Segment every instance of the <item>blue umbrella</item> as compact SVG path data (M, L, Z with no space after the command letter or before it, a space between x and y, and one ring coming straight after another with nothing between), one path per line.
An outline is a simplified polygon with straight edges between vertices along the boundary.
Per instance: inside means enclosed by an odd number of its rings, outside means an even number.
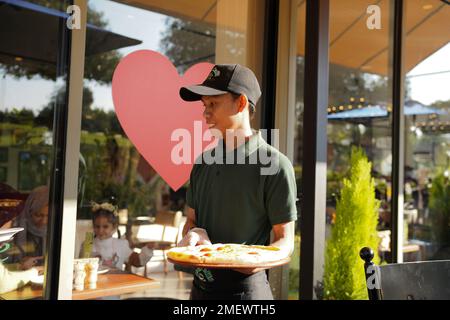
M369 118L382 117L386 117L388 114L387 110L383 107L378 105L374 106L368 106L360 108L336 113L328 115L328 119L335 120L349 119L360 118Z
M372 106L370 105L365 107L341 112L335 113L328 115L328 119L333 120L340 120L362 118L368 118L387 117L389 113L387 110L386 106L376 105ZM410 116L413 115L443 114L445 114L445 112L441 110L426 106L419 102L413 100L409 100L405 102L404 111L404 115Z
M404 111L405 115L419 115L438 114L443 114L447 113L442 110L423 105L423 104L417 101L411 100L407 100L409 101L405 102L405 106Z

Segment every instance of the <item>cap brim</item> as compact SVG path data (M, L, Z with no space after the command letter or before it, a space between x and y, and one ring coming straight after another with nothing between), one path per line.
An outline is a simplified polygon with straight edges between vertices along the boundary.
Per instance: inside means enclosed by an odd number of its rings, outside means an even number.
M202 95L203 96L213 96L220 95L228 93L227 91L223 91L201 85L193 85L195 86L181 87L179 93L181 98L186 101L196 101L201 100Z

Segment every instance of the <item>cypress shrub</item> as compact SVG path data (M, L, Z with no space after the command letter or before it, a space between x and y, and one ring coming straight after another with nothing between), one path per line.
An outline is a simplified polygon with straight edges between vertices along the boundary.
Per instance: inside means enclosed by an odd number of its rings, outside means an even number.
M433 241L440 247L446 247L450 246L450 180L443 174L439 174L433 180L430 195L429 208L430 212L432 236Z
M368 299L364 269L364 263L359 256L360 249L367 246L372 248L375 253L374 262L379 264L379 258L377 252L379 241L377 234L378 210L380 203L375 197L375 187L374 180L371 176L371 165L362 149L353 147L351 152L350 169L348 177L343 179L343 186L336 205L336 220L331 232L331 236L327 243L325 258L324 283L324 299L349 300Z

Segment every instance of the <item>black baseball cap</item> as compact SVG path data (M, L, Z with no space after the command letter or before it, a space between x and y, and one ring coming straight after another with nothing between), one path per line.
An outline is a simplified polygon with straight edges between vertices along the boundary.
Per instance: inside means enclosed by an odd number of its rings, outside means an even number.
M246 67L238 64L223 64L214 66L206 79L202 84L189 86L185 87L181 87L179 93L181 98L186 101L200 101L202 96L211 96L220 95L228 93L245 94L251 104L256 105L261 95L261 90L257 79L253 71Z

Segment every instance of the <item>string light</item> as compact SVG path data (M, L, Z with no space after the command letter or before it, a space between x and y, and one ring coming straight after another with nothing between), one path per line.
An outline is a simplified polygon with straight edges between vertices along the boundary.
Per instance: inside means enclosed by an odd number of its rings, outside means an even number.
M422 128L426 131L434 131L432 132L439 131L445 131L450 129L450 121L430 121L428 122L417 122L413 125L410 128L411 132L415 132L417 136L417 132L422 130L419 129ZM422 136L419 132L418 136Z

